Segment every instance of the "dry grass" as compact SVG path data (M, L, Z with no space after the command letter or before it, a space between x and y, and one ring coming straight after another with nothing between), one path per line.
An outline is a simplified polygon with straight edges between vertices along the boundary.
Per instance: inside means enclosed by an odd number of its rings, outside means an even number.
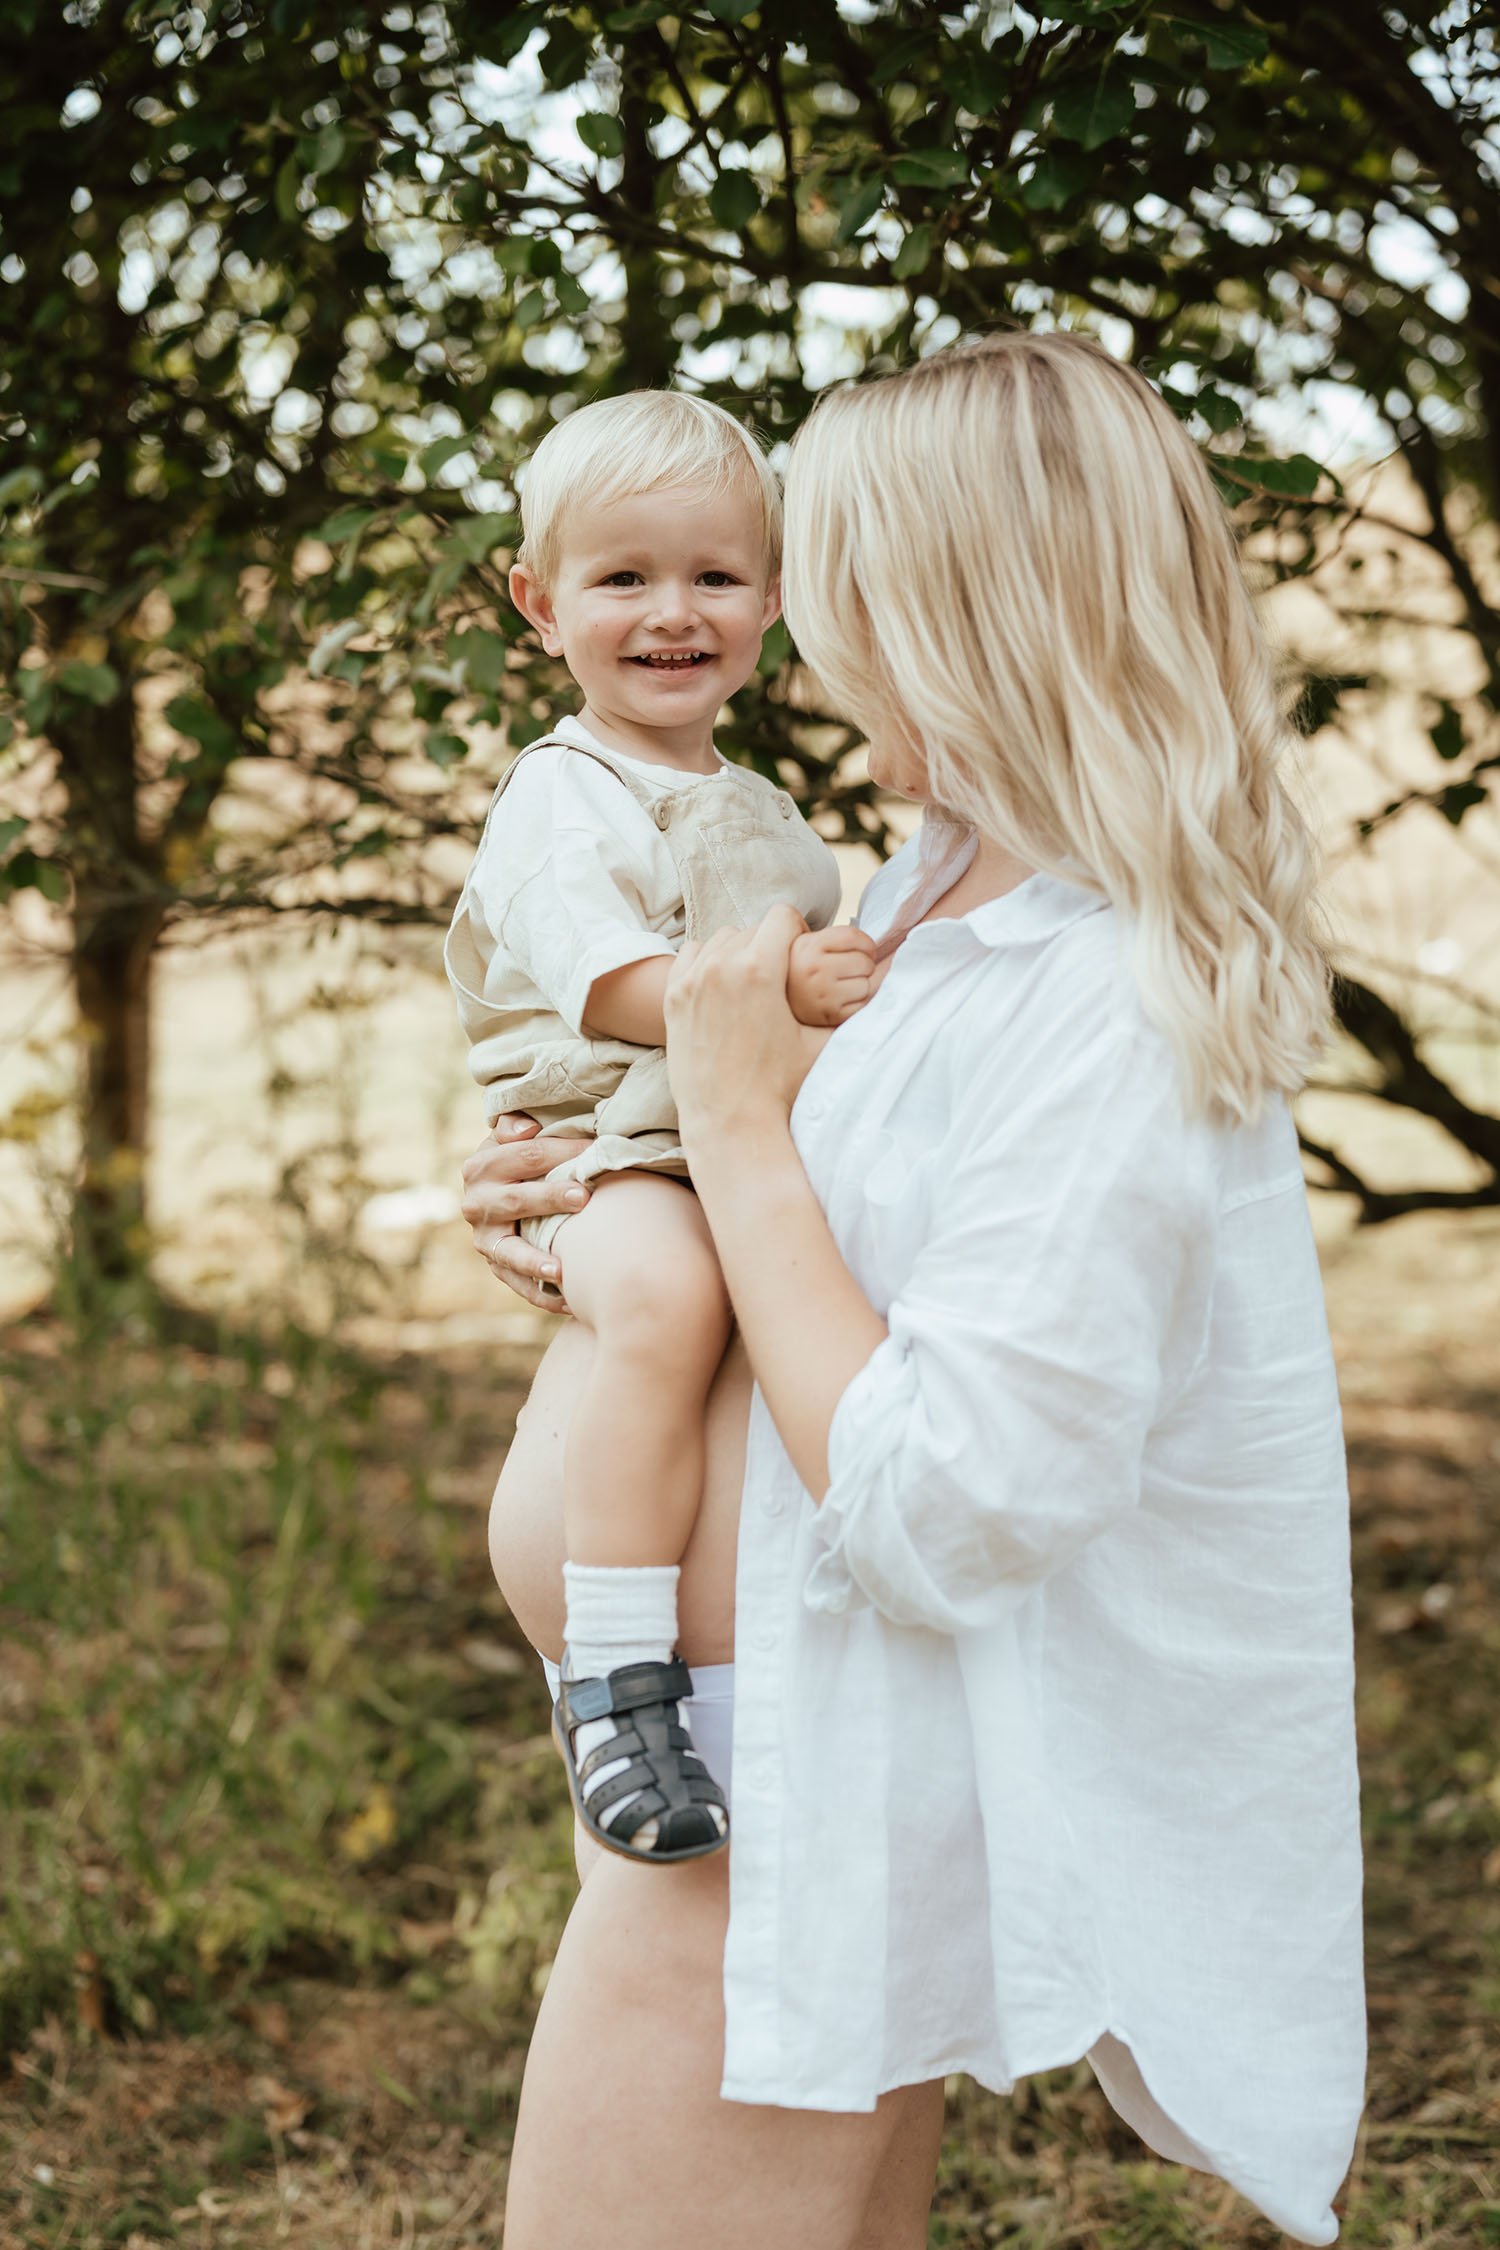
M335 1415L358 1497L357 1538L383 1561L365 1619L370 1670L348 1676L350 1788L302 1841L260 1808L263 1848L294 1869L333 1858L344 1897L385 1936L363 1963L346 1940L261 1945L254 1932L185 1970L202 1932L185 1922L182 1959L120 1941L135 1983L117 1984L103 1945L74 1945L66 1992L51 1987L20 2037L0 2102L0 2241L10 2250L189 2244L243 2250L289 2242L317 2250L489 2250L500 2241L505 2162L529 2020L567 1894L562 1784L537 1744L545 1693L530 1671L466 1669L463 1645L514 1646L485 1570L481 1530L496 1413L514 1400L519 1360L496 1410L492 1368L451 1354L409 1362ZM1500 1648L1495 1526L1500 1505L1500 1218L1462 1224L1425 1219L1327 1245L1330 1309L1344 1380L1355 1504L1372 2055L1368 2115L1343 2203L1349 2250L1500 2244ZM1083 2065L1030 2082L1005 2102L956 2086L931 2242L965 2250L996 2243L1050 2250L1267 2250L1282 2238L1218 2184L1155 2161L1118 2125ZM416 1701L424 1742L456 1725L478 1744L454 1791L366 1857L339 1849L383 1778L399 1801L402 1716ZM148 1635L192 1695L226 1693L223 1667L197 1647L214 1583L185 1557L148 1572L118 1630ZM41 1641L13 1634L0 1669L13 1723L54 1726L65 1681L73 1723L108 1731L108 1712L89 1703L63 1605ZM162 1428L177 1479L226 1451L222 1380L206 1363L191 1372L195 1411ZM306 1679L301 1641L334 1613L327 1583L299 1627L293 1602L272 1673L268 1742L291 1723ZM127 1931L145 1910L139 1876L104 1858L72 1868L78 1898ZM265 1540L265 1476L287 1408L242 1415L238 1443L272 1449L244 1460L246 1524ZM51 1434L46 1347L32 1342L26 1408ZM160 1416L159 1377L142 1364L127 1379ZM395 1707L371 1721L365 1700L373 1680ZM157 2020L131 2019L131 1990Z

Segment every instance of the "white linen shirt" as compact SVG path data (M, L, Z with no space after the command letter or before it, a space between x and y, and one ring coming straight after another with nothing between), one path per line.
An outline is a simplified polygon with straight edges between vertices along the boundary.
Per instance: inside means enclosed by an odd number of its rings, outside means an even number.
M1364 2030L1347 1499L1339 1404L1294 1128L1280 1101L1252 1128L1212 1127L1185 1114L1173 1055L1140 1009L1120 917L1083 888L1040 874L974 912L912 929L870 1004L828 1040L794 1104L792 1135L840 1250L890 1332L840 1398L829 1435L830 1489L815 1506L792 1467L759 1390L752 1404L737 1567L734 1845L726 1953L724 2099L796 2107L867 2111L885 2089L963 2071L995 2090L1087 2054L1112 2104L1162 2155L1220 2174L1297 2240L1327 2244L1362 2105ZM968 863L973 834L935 816L868 887L859 920L874 937L918 918Z

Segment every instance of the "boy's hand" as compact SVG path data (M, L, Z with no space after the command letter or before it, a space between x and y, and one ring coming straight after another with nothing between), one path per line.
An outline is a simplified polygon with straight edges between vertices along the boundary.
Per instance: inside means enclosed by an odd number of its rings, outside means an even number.
M790 948L786 995L793 1014L805 1025L830 1029L838 1026L865 1004L872 992L874 941L863 931L847 925L799 934Z

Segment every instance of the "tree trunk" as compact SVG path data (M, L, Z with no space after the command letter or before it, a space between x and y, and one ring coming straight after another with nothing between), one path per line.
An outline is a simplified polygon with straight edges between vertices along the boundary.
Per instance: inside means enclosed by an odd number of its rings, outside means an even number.
M150 1088L152 963L166 915L153 852L140 836L134 701L128 692L101 708L75 708L53 734L76 842L73 954L73 983L82 1044L80 1099L82 1154L73 1210L73 1249L83 1278L118 1279L141 1272L147 1257L145 1169Z

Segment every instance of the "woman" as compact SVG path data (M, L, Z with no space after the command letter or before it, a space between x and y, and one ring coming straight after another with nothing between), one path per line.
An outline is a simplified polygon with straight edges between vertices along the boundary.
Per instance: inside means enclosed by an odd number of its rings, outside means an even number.
M802 653L870 741L874 778L928 805L922 832L871 883L860 913L887 973L871 1004L819 1048L782 999L791 912L683 952L668 995L669 1055L685 1146L744 1339L713 1397L706 1504L681 1574L682 1651L692 1666L733 1666L734 1832L727 1886L718 1863L648 1874L612 1860L588 1872L550 1980L528 2063L508 2205L508 2249L817 2243L835 2250L910 2250L925 2241L946 2074L966 2070L993 2088L1086 2054L1115 2106L1157 2151L1227 2178L1297 2240L1326 2243L1361 2104L1363 2049L1346 1503L1338 1406L1294 1135L1285 1106L1321 1036L1326 996L1304 839L1276 772L1283 741L1265 655L1204 467L1149 385L1080 338L1009 335L825 400L794 447L787 497L786 609ZM558 1461L580 1346L565 1330L548 1354L496 1497L491 1543L501 1587L540 1651L560 1653ZM471 1160L466 1210L490 1262L530 1294L528 1259L496 1227L539 1208L522 1143Z

